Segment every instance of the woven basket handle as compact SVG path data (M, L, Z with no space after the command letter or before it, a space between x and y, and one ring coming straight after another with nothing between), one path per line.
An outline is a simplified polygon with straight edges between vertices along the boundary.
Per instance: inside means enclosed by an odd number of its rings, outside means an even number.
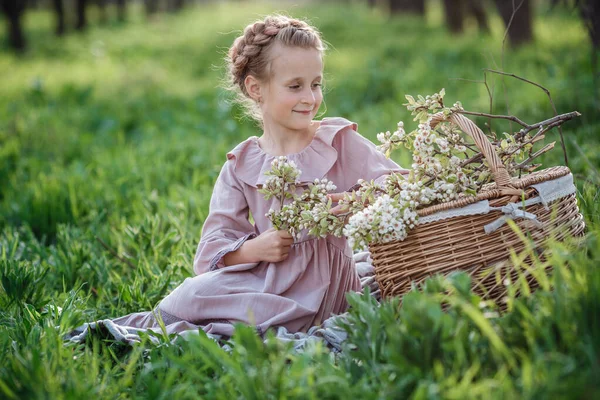
M446 117L441 112L433 115L430 124L433 129L441 122L448 120L455 124L464 132L473 138L475 144L482 153L488 163L496 185L499 189L506 188L512 188L511 178L502 162L496 152L492 144L478 126L469 119L458 113L454 113Z

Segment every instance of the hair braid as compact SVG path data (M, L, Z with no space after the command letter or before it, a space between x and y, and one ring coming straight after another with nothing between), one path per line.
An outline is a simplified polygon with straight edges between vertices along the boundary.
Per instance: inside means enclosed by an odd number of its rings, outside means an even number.
M245 88L244 81L248 73L248 64L254 59L258 57L263 49L268 46L280 31L280 26L270 24L268 17L265 21L259 21L250 25L244 30L244 34L236 39L230 50L229 55L231 62L231 66L230 70L234 83L239 86L244 95L248 95Z
M236 38L227 55L227 63L229 67L229 78L230 84L229 88L241 92L239 101L244 104L252 117L260 120L253 101L247 102L250 98L244 83L247 76L251 74L260 79L265 79L270 61L268 51L276 40L287 46L297 46L305 48L313 47L321 52L325 49L317 30L303 21L283 16L276 15L267 17L263 20L254 22L246 27L242 35Z

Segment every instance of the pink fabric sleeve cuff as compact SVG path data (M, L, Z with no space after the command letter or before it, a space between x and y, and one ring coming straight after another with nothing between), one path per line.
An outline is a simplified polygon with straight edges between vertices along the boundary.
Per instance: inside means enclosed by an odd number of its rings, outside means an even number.
M255 233L251 233L244 236L240 238L228 246L219 251L211 260L209 266L209 271L213 271L227 266L224 263L223 258L226 254L238 250L242 246L244 242L257 236Z

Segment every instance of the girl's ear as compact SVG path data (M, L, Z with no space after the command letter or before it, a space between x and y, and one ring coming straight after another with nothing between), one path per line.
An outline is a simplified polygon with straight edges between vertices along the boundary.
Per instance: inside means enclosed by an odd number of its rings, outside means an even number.
M252 99L258 102L261 102L262 96L261 89L262 89L260 81L252 75L247 75L244 81L244 83L247 92Z

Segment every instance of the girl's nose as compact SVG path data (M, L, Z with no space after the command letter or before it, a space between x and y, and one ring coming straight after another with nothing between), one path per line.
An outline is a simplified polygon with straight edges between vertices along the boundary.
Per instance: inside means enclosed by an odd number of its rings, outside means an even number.
M313 104L315 101L315 97L313 92L309 90L309 91L307 94L305 93L301 101L302 103L307 104Z

